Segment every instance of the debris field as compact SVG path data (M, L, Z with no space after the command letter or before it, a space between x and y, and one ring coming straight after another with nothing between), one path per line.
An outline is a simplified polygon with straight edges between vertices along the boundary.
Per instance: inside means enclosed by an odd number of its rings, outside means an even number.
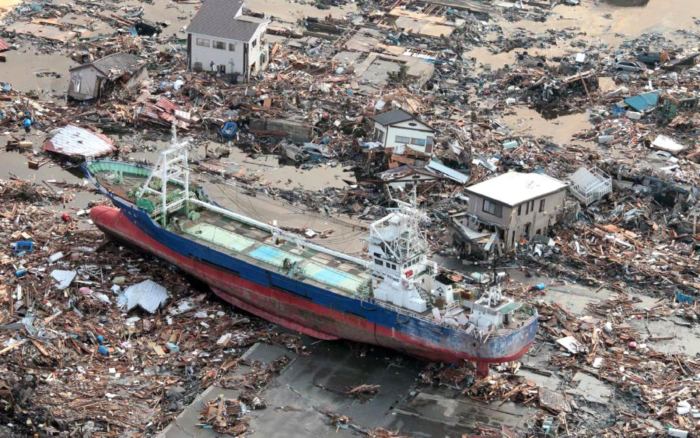
M198 430L230 436L255 435L255 412L285 407L268 405L263 394L285 370L289 362L247 363L242 357L251 346L265 342L305 356L315 342L215 299L206 286L166 263L106 237L89 219L89 208L110 202L86 181L79 165L100 156L152 165L173 134L189 138L192 176L221 205L333 249L356 255L365 255L367 227L395 207L397 200L417 203L430 219L424 228L433 257L478 285L504 277L504 293L538 309L539 326L535 342L520 361L491 366L489 377L479 378L473 363L423 363L404 400L429 387L447 398L483 406L530 409L517 428L478 420L463 429L463 436L700 436L700 7L692 0L617 0L399 0L246 1L235 21L246 33L246 64L201 61L197 56L238 56L237 32L226 45L187 29L202 5L200 0L0 2L0 309L0 436L157 436L210 386L239 390L238 398L220 395L198 407ZM329 409L320 409L328 435L341 431L360 436L413 436L410 425L392 431ZM385 385L368 382L338 390L336 395L360 405L386 395ZM369 346L349 346L360 362ZM387 352L387 364L401 353Z

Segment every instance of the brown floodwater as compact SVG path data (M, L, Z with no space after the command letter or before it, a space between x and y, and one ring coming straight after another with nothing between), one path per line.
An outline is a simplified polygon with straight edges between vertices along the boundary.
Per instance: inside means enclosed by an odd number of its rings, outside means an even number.
M700 0L605 0L593 3L586 2L579 6L557 5L545 23L525 19L513 22L509 21L504 18L495 18L495 22L501 27L503 38L513 38L524 31L535 36L546 36L550 31L577 30L582 34L573 38L556 38L555 44L542 48L517 49L510 52L492 53L487 46L475 47L463 54L468 57L475 58L479 67L489 66L491 70L497 70L506 66L515 64L517 54L526 51L531 55L544 56L548 59L579 53L581 49L572 45L576 40L583 39L595 43L607 44L612 48L616 47L625 40L640 37L643 33L656 32L663 33L664 37L675 42L682 42L683 36L674 31L681 30L698 30L700 26L695 23L695 19L700 17ZM493 44L502 34L490 31L483 39L488 44Z
M0 64L0 81L9 82L15 90L26 92L34 91L40 94L57 94L62 95L66 92L68 84L68 69L77 64L65 55L58 53L41 54L34 46L26 45L17 50L11 50L2 54L6 57L6 62Z
M537 138L549 138L556 144L560 146L573 143L580 144L584 143L572 139L573 135L581 131L592 128L587 112L579 113L562 116L551 120L544 119L538 112L533 109L523 106L517 106L512 108L511 113L506 115L502 118L503 123L509 128L515 136L533 136Z

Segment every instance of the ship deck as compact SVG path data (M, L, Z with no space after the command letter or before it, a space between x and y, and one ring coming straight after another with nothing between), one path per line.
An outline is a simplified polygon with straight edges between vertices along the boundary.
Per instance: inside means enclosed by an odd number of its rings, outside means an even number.
M306 247L301 247L295 243L282 238L276 243L275 238L270 232L242 222L202 208L198 208L199 218L192 220L182 211L170 215L171 219L177 218L176 225L169 225L167 229L211 248L231 255L254 265L282 273L303 282L344 295L354 297L369 296L369 288L361 286L368 284L370 280L370 274L363 266L341 258ZM98 162L92 164L93 175L104 188L116 195L134 202L133 194L135 189L143 185L149 171L134 173L134 167L120 169L120 163L106 163Z
M367 295L368 289L363 293L362 285L368 283L370 276L363 266L308 248L301 247L295 243L281 239L275 244L275 237L266 231L207 210L199 210L200 217L194 221L186 219L183 215L179 215L180 223L175 231L210 247L233 255L250 263L287 274L299 280L349 296L358 296ZM288 269L294 263L298 269Z

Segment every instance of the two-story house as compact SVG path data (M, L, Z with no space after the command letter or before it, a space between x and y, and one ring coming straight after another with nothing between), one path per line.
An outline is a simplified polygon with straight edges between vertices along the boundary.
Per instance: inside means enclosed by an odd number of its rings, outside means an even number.
M433 151L435 133L434 129L411 114L401 109L395 109L372 116L374 123L374 131L373 136L374 140L382 144L383 148L392 154L395 164L416 164L415 159L405 160L398 158L403 156L421 159L427 163Z
M243 2L239 0L205 0L187 28L187 39L188 69L196 71L213 71L225 74L237 74L246 79L267 67L269 60L269 53L267 44L264 38L269 21L265 19L243 15Z
M556 223L565 203L567 184L547 175L534 173L509 172L466 188L466 192L469 197L468 217L478 222L480 226L497 232L505 250L510 249L521 239L529 239L536 235L544 235L552 225ZM474 229L474 223L467 224Z

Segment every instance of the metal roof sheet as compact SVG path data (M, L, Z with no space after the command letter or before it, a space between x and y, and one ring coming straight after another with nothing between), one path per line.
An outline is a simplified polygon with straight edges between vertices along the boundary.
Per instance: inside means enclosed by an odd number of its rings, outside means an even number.
M72 125L68 125L53 131L52 136L44 143L43 150L61 154L68 156L95 157L105 155L114 151L115 147L111 139L104 135L100 134Z
M470 176L468 176L437 161L433 159L425 166L428 168L442 174L456 182L460 184L464 184L468 182Z
M502 203L511 206L549 194L565 188L566 184L559 180L544 174L530 173L509 172L468 187L467 191Z
M644 112L655 107L658 103L660 94L660 91L653 91L634 96L624 99L625 104L626 104L634 109L639 112Z

